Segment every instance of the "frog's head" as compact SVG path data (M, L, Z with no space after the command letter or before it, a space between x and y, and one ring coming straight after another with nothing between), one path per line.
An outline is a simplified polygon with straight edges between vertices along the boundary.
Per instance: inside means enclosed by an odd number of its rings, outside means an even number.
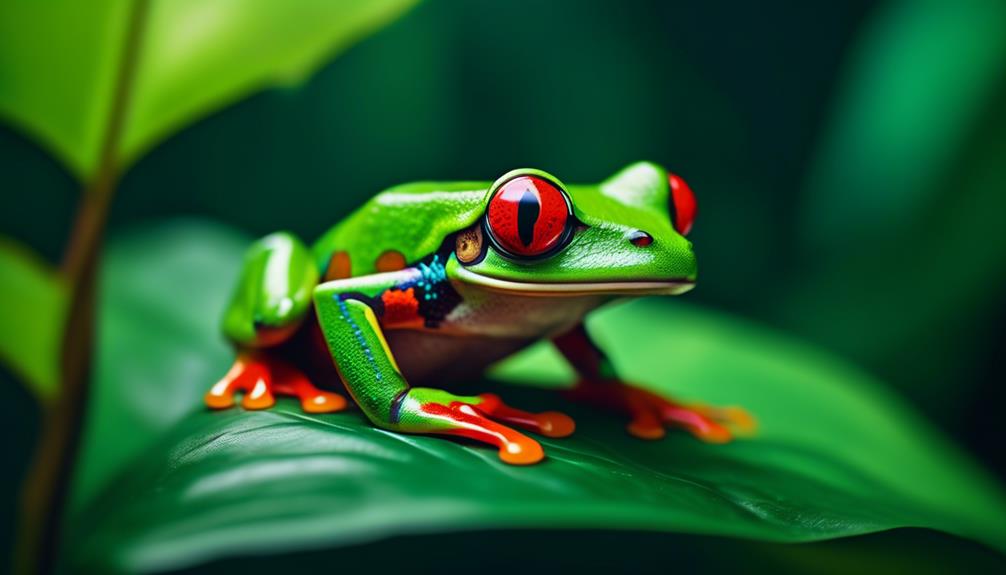
M485 212L477 223L456 235L455 250L457 264L451 275L460 281L502 291L541 295L613 294L617 295L680 294L692 288L696 279L696 262L691 243L683 236L689 232L696 210L694 196L684 181L652 163L636 163L596 186L564 186L556 177L538 170L525 169L508 172L488 189Z

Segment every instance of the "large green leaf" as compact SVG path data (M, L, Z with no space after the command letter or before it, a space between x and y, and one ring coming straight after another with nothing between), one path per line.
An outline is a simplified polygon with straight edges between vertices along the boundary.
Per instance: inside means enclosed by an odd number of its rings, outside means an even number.
M238 273L246 238L227 230L183 221L122 241L111 241L100 280L98 365L83 449L75 483L76 501L85 500L122 465L194 409L204 391L205 383L219 376L233 356L216 326L232 287L230 281Z
M144 1L106 0L84 3L72 0L11 0L0 5L0 113L18 124L50 148L79 178L87 179L96 168L108 124L130 25L139 26L135 72L127 88L128 110L116 156L120 169L164 138L198 118L258 88L295 81L322 62L412 5L416 0L287 0L279 3L266 0L151 0L139 19L131 16Z
M0 303L0 361L12 368L40 398L48 398L55 392L59 379L59 353L67 301L66 286L49 266L28 250L8 239L0 237Z
M241 239L215 227L184 224L148 231L116 243L106 267L99 389L83 463L89 486L79 492L66 537L70 563L79 568L150 570L186 566L221 557L345 545L392 535L478 529L545 527L626 528L725 535L773 541L808 541L908 526L938 528L1006 550L1006 499L973 462L868 376L820 351L756 325L677 302L642 301L602 311L589 324L627 376L682 397L746 405L763 423L758 437L724 446L704 445L678 432L659 442L641 442L625 435L618 419L569 406L580 427L572 438L544 441L549 458L540 465L517 469L500 463L491 449L432 437L407 436L375 429L355 410L327 416L306 416L289 400L266 412L209 412L200 405L200 395L230 360L216 333L216 321L240 257ZM549 348L539 347L499 368L495 377L561 385L569 374ZM536 408L563 406L555 392L511 385L501 392L519 404ZM112 480L104 466L119 469Z

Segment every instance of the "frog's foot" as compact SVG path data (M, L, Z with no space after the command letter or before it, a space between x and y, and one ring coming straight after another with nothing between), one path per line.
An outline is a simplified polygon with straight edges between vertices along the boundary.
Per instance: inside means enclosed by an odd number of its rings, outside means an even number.
M391 415L391 428L412 433L428 433L462 437L491 444L498 448L500 459L507 463L519 465L534 464L544 458L544 451L538 442L494 420L498 420L551 437L565 436L573 432L575 426L572 418L557 412L530 413L507 406L497 395L458 396L439 390L427 388L413 388L402 394L393 404Z
M224 409L233 406L235 393L243 391L242 407L251 410L259 410L271 407L275 404L274 394L293 396L299 398L303 411L311 413L328 413L345 409L346 401L341 395L318 389L310 381L300 370L285 362L271 357L264 353L247 352L239 354L228 373L211 388L205 396L206 405L214 409Z
M475 407L481 412L493 419L519 427L547 437L559 438L571 435L575 429L575 421L567 415L554 411L535 413L514 408L504 403L500 397L494 394L486 393L478 396L482 401Z
M645 390L616 382L581 381L578 385L567 393L572 399L602 407L614 409L629 416L631 420L627 427L630 434L643 439L657 439L665 436L665 425L683 428L701 440L712 443L726 443L736 435L750 435L757 425L752 416L740 407L727 407L721 408L698 404L685 405L665 398Z

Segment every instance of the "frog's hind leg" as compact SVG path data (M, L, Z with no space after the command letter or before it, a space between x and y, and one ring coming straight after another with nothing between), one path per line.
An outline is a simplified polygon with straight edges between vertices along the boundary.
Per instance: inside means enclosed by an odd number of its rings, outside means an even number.
M630 418L627 429L630 434L643 439L657 439L665 436L665 426L679 427L686 430L701 440L712 443L725 443L739 435L751 435L757 426L755 419L740 407L716 407L699 404L684 404L625 383L616 374L613 366L602 351L594 345L582 323L554 339L554 343L579 374L580 382L566 394L573 400L620 412Z
M388 314L385 303L393 300L382 296L389 291L412 292L412 296L425 297L425 292L430 285L428 276L425 285L417 281L417 270L410 268L401 271L321 284L315 291L315 303L318 319L333 359L347 388L368 418L379 427L400 432L444 435L471 439L495 445L502 461L513 464L531 464L541 460L545 455L538 441L492 419L497 419L547 434L572 431L572 421L558 413L533 414L511 408L492 395L462 396L436 389L410 387L400 371L386 343L377 313Z
M301 371L292 365L265 352L247 352L240 352L229 372L206 393L205 401L208 406L215 409L225 409L234 405L234 396L241 391L244 395L241 404L245 409L254 410L266 409L275 405L275 394L297 397L300 401L303 411L311 413L327 413L343 410L346 406L346 400L338 394L318 389L310 381Z

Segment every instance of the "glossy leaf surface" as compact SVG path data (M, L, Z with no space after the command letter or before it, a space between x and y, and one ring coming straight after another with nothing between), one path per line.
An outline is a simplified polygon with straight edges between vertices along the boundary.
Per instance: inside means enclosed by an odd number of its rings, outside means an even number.
M287 400L266 412L208 412L199 404L202 391L227 367L230 358L217 333L217 321L245 241L222 229L189 223L154 229L118 242L106 265L99 397L90 420L104 423L88 430L83 483L68 533L68 561L77 567L149 570L193 565L216 557L345 545L397 534L449 532L464 529L563 527L625 528L726 535L777 541L816 540L905 526L938 528L1006 549L1006 500L974 463L868 376L826 354L761 327L689 306L686 302L644 301L604 310L589 325L627 377L685 398L745 405L763 423L758 437L724 446L704 445L679 432L657 442L642 442L626 435L619 419L566 405L553 391L511 385L496 390L516 404L533 408L564 408L577 418L579 429L571 439L543 441L550 458L540 465L520 469L499 463L493 450L438 438L401 435L375 429L356 411L309 417ZM550 348L538 347L495 371L495 377L561 386L570 374ZM131 433L131 448L109 456L102 448Z

